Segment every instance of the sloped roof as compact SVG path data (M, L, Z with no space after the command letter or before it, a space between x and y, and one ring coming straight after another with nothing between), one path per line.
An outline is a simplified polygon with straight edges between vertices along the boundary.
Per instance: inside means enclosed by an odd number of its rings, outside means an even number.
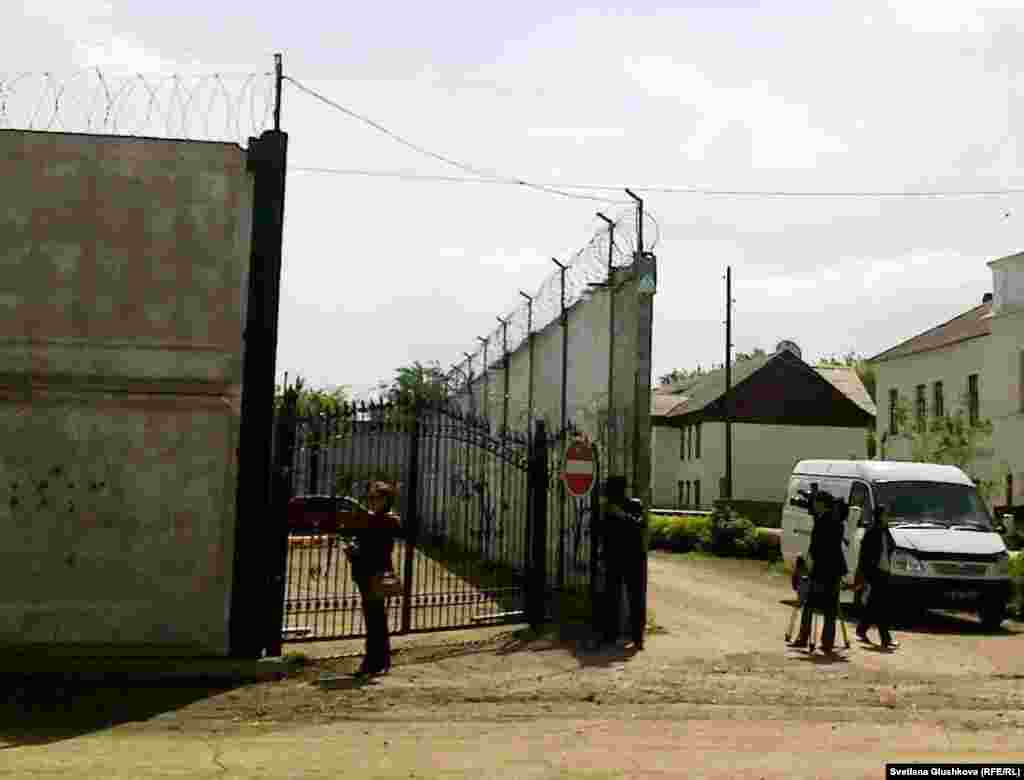
M680 384L671 386L665 393L676 399L676 403L663 416L677 416L699 411L725 394L726 386L725 369L721 367L699 377L689 379ZM731 385L734 387L761 368L774 356L766 355L735 362L732 367ZM658 415L652 404L652 415ZM662 404L662 409L667 405Z
M991 334L991 302L985 302L958 316L949 321L936 326L893 347L871 358L871 362L881 362L937 349L970 339Z
M815 366L814 370L826 379L861 408L873 415L877 415L877 407L860 378L855 369L848 367L825 367Z
M737 421L789 424L852 425L866 424L878 412L859 377L852 368L813 368L787 350L738 362L732 366L732 389L729 397L734 399L731 417ZM651 414L666 422L693 415L716 420L724 414L725 369L718 369L685 386L660 388L652 394Z

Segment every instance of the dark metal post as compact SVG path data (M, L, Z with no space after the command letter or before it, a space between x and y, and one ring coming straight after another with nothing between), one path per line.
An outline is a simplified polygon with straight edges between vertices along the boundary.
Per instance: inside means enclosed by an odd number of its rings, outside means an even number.
M508 328L508 318L496 317L502 326L502 340L503 354L502 358L503 372L503 410L502 437L504 438L508 430L509 398L509 376L510 358L508 350L507 332Z
M534 393L534 348L533 315L532 309L533 305L533 297L520 290L520 294L528 301L528 358L529 362L528 375L528 390L527 431L532 432Z
M483 384L483 417L487 423L488 432L490 432L489 386L488 361L488 352L489 338L476 337L483 345L483 362L482 366Z
M629 188L625 188L625 192L637 203L637 247L636 254L642 256L645 250L643 238L643 227L644 211L643 200L632 192Z
M724 497L727 501L732 499L732 451L731 418L732 414L731 403L731 306L732 302L731 293L731 266L727 266L726 275L726 316L725 363L726 393L724 399L725 433L725 468Z
M538 419L536 427L536 432L532 440L529 477L530 483L531 512L530 535L530 563L527 593L527 619L532 628L537 628L544 622L547 579L546 566L547 518L547 508L548 444L544 419Z
M283 586L285 571L275 543L286 530L284 517L275 517L275 523L257 524L271 502L270 491L272 462L271 439L273 433L275 364L277 350L284 204L288 135L277 130L264 132L259 138L250 138L247 165L254 179L250 259L244 340L241 412L238 453L238 477L231 600L229 619L229 653L236 657L258 657L274 638L268 641L266 621L268 595ZM272 629L280 633L280 625Z
M419 499L421 474L419 465L420 459L421 420L423 404L418 398L411 407L412 419L410 424L408 470L405 481L406 487L405 516L401 519L405 538L405 554L403 562L403 597L401 613L402 633L409 633L411 626L411 617L415 553L420 523Z
M608 255L607 278L606 284L609 296L609 350L607 387L608 401L608 445L606 449L607 455L607 473L611 474L613 469L615 448L617 438L615 434L616 428L614 386L615 315L615 284L613 263L615 222L600 212L596 215L608 225L609 244Z
M472 357L469 353L463 352L467 360L467 385L469 392L469 412L470 416L475 416L475 410L476 406L473 386Z
M552 257L553 262L560 268L560 319L562 331L562 357L560 419L559 440L565 442L567 418L567 374L568 352L568 320L565 293L565 282L567 267ZM557 578L559 590L564 584L565 534L566 530L566 491L564 482L559 480L559 501L558 568Z
M288 533L287 520L288 502L292 495L294 458L296 438L296 412L297 392L285 387L283 404L276 425L276 448L274 458L271 517L274 536L274 570L283 573L287 570L288 548ZM282 576L273 580L267 605L269 617L266 640L266 652L269 657L281 656L284 624L284 605L286 597L286 578Z
M282 55L278 53L274 55L275 69L275 97L274 120L274 132L280 131L280 125L281 105L283 78Z

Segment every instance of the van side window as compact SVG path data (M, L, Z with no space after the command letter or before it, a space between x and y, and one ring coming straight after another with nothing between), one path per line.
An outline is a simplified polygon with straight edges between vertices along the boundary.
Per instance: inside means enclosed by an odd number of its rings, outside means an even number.
M858 482L853 485L850 496L850 508L860 508L860 517L858 521L858 527L866 527L870 521L870 501L867 487L862 483Z

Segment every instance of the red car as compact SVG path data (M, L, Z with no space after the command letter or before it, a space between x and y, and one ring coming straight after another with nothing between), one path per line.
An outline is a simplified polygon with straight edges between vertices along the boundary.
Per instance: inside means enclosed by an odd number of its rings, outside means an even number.
M366 513L370 510L353 497L333 497L329 495L304 495L291 498L288 505L288 524L289 534L302 535L329 534L337 532L336 512L357 512Z

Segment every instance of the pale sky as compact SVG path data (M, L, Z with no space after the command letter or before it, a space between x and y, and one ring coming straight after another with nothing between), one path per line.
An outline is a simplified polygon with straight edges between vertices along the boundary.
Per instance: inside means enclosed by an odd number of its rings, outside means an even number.
M44 71L67 75L94 66L110 76L267 72L280 50L286 74L434 152L504 175L545 183L793 192L966 191L1024 188L1021 140L1024 122L1018 95L1024 15L1015 2L977 6L962 2L728 3L578 7L563 3L280 3L125 0L17 0L4 13L5 50L0 74ZM660 225L658 294L655 300L654 374L723 360L724 267L734 267L734 348L745 352L792 338L808 359L855 350L870 356L974 306L992 286L986 261L1022 250L1022 195L940 199L817 196L781 198L642 192ZM599 228L598 204L507 186L344 176L293 170L288 176L278 371L363 392L414 359L450 366L522 301L518 291L535 292L554 269L550 257L565 260ZM418 154L285 84L281 127L290 134L290 166L461 175L458 170Z

